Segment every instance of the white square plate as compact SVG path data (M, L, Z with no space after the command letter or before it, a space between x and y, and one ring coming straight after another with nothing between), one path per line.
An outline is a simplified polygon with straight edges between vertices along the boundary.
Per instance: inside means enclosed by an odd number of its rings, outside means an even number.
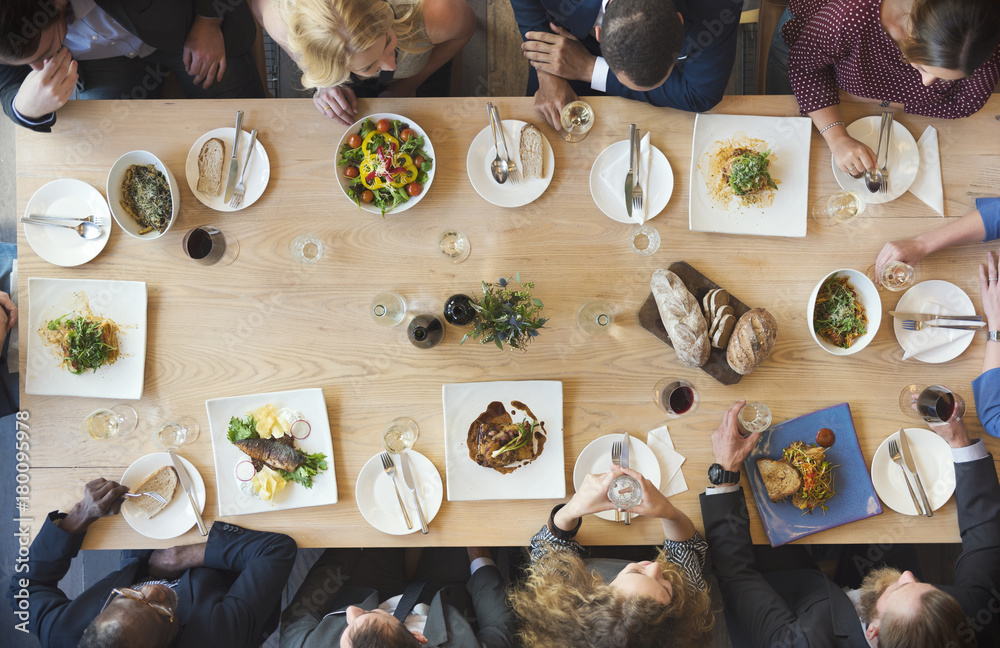
M565 475L563 437L563 404L562 383L558 381L498 381L494 382L446 384L442 387L444 415L447 494L449 501L548 499L565 497ZM510 412L512 400L522 401L544 425L547 438L543 451L533 462L505 475L477 464L469 455L466 443L469 428L492 401L502 401Z
M695 123L690 174L689 228L693 231L795 237L805 237L807 228L809 157L812 123L810 119L802 117L776 117L697 114ZM775 158L770 170L772 177L779 182L774 202L770 207L737 207L734 201L728 209L719 205L709 197L705 179L698 167L703 154L711 149L715 142L731 139L738 134L742 134L765 141Z
M28 278L29 324L28 351L25 386L26 394L95 397L111 399L140 399L143 387L146 341L147 293L145 282L42 278ZM88 303L94 314L109 318L119 326L120 353L116 362L76 376L63 367L60 361L44 343L39 331L51 320L73 312Z
M206 400L206 405L214 456L220 516L230 516L325 505L338 503L338 496L331 433L326 405L322 389L312 388ZM305 416L311 427L309 436L296 442L296 448L305 453L323 452L326 456L327 470L313 477L313 487L308 489L297 483L291 482L275 495L271 503L243 493L235 474L235 468L238 463L250 458L228 441L227 432L231 417L244 417L253 410L269 403L279 410L285 407L297 410Z

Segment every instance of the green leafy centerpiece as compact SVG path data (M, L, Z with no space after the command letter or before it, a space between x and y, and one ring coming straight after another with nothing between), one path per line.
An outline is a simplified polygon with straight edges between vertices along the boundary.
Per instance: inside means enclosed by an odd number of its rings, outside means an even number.
M505 344L511 348L524 351L532 339L538 336L538 329L543 327L547 320L539 316L543 307L542 301L531 296L531 291L534 287L534 282L522 282L519 272L512 279L499 278L496 283L482 282L483 295L471 304L476 313L473 322L473 329L464 336L461 344L471 337L477 339L480 344L495 343L498 348L503 349ZM518 290L511 284L516 281Z

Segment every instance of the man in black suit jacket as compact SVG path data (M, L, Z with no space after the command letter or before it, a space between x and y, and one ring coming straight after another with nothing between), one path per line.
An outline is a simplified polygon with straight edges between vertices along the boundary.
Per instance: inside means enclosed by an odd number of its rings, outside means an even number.
M207 542L162 550L124 552L120 570L109 575L73 600L68 599L58 586L81 547L88 527L100 517L119 513L126 487L98 478L86 485L84 498L67 514L51 512L30 547L26 571L16 567L8 595L16 613L26 607L29 630L38 636L43 648L116 645L150 648L257 648L277 625L282 593L296 557L296 543L286 535L249 530L217 521L211 528ZM112 643L117 636L122 643Z
M963 550L956 563L954 586L935 586L917 581L912 573L882 569L869 574L859 592L846 593L817 569L797 568L762 572L752 544L745 498L739 483L739 469L761 433L743 439L736 426L736 416L743 403L739 402L729 409L712 439L714 457L722 470L729 472L726 483L719 483L701 496L702 513L715 570L726 605L734 646L868 648L970 647L991 648L1000 644L1000 485L992 456L988 454L982 440L971 441L962 421L952 421L933 428L951 446L956 475L956 497ZM778 551L765 547L760 550L769 553Z
M16 123L40 132L49 132L55 121L55 112L79 89L79 99L132 99L157 98L167 72L171 70L188 98L263 97L263 89L250 49L256 37L256 26L245 0L71 0L5 0L0 7L0 101L6 114Z

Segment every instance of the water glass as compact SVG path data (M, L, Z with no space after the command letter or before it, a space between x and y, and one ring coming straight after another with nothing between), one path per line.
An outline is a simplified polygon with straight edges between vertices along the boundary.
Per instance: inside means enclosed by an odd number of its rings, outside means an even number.
M108 408L101 408L89 414L83 421L80 429L96 440L103 440L127 434L136 428L137 420L137 415L134 409L130 405L121 404Z
M183 248L186 255L190 258L203 265L229 265L235 261L239 253L239 243L233 235L224 232L213 226L206 225L192 229L185 234L183 241Z
M699 402L699 396L693 385L686 380L674 378L664 378L657 382L653 391L654 402L671 418L678 418L684 415L692 413L697 410Z
M594 115L592 107L581 99L565 105L560 114L560 120L562 128L560 135L566 142L578 142L585 138L594 124Z
M899 403L901 411L910 418L921 419L930 424L940 424L952 420L960 420L965 412L965 403L963 398L946 387L939 385L924 386L912 384L905 387L900 394Z
M578 310L577 317L577 323L580 329L586 334L593 336L599 335L609 330L614 319L612 311L606 304L599 302L590 302L585 304Z
M442 233L438 242L440 253L448 260L454 263L459 263L467 259L471 251L471 245L467 237L463 233L453 230L449 230Z
M616 509L625 510L631 509L638 505L642 501L643 491L641 483L634 478L625 474L616 477L610 484L607 494L610 501Z
M397 325L401 323L405 316L407 311L407 306L402 296L395 292L387 291L378 294L374 297L370 305L370 312L373 320L379 325L389 327Z
M154 433L154 440L158 445L164 449L171 448L176 449L187 443L191 443L198 439L200 431L200 426L196 421L188 417L179 417L162 424Z
M739 426L744 436L748 436L755 433L764 431L769 428L772 421L772 416L768 407L761 402L747 401L740 410L737 417Z
M633 250L640 255L647 256L651 255L657 251L660 245L661 238L659 232L654 228L646 224L642 224L633 229L630 235L630 243Z
M826 226L835 226L849 223L862 214L865 210L867 204L862 195L854 191L840 191L824 196L815 202L812 209L812 216L817 223Z
M413 446L418 436L419 432L418 426L413 419L406 417L399 417L394 419L384 431L382 438L382 443L385 450L391 453L399 454L408 450Z
M294 239L291 244L291 251L292 257L298 264L309 265L318 262L322 255L323 249L323 245L319 238L311 234L302 234Z

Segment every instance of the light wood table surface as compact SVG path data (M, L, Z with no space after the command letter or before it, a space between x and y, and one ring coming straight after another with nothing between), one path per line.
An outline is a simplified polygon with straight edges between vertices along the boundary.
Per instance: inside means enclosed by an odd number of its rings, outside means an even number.
M380 449L380 432L394 416L412 416L421 426L417 449L431 459L444 477L441 383L498 380L561 380L564 388L565 478L571 495L574 458L593 438L625 428L642 438L666 418L652 401L652 386L665 375L688 378L701 393L699 410L668 425L690 489L672 500L701 526L699 502L712 460L710 437L730 403L742 398L765 401L778 422L841 402L850 403L866 463L884 438L907 422L896 405L900 388L909 383L947 383L967 398L972 434L980 435L969 382L980 372L986 336L980 334L959 359L943 365L904 362L887 314L873 343L857 356L831 357L810 337L805 303L816 282L834 268L868 268L885 241L926 231L945 222L909 193L889 205L871 207L850 229L821 229L810 219L806 239L690 233L687 222L693 115L617 98L593 99L597 123L585 141L568 145L541 125L555 151L555 179L541 198L518 210L495 207L476 194L466 175L466 155L473 137L487 125L484 98L361 101L361 112L403 113L430 133L436 153L437 177L419 206L384 219L360 212L344 197L334 177L336 146L346 128L320 116L309 100L72 102L61 110L54 134L17 131L18 211L38 188L56 178L77 177L104 192L108 170L121 153L146 148L166 162L182 186L180 220L159 241L137 241L116 227L104 252L87 265L63 269L37 258L19 232L21 376L25 376L29 276L146 281L149 295L145 382L136 433L102 443L80 434L81 418L109 400L23 395L22 408L30 413L31 511L36 532L48 511L69 509L92 477L119 478L131 461L158 449L151 440L153 425L169 416L189 415L201 423L202 436L180 452L199 469L207 485L206 521L219 520L216 483L215 471L204 400L213 398L321 386L330 417L340 502L336 505L229 518L230 523L289 533L303 546L454 545L524 545L544 522L555 501L444 502L429 535L387 536L366 524L355 503L355 481L362 465ZM772 358L736 386L725 386L679 363L672 351L637 324L636 312L648 293L651 271L684 259L749 305L766 307L780 324ZM406 339L405 326L387 329L372 324L367 307L374 294L388 288L404 295L412 312L440 312L446 297L517 272L535 283L550 321L525 355L459 341L463 331L449 326L444 343L431 350L416 349ZM593 160L606 146L624 138L634 120L670 160L676 184L667 208L650 222L662 235L661 249L649 259L633 253L626 240L631 227L604 217L590 197L588 178ZM270 184L259 202L239 213L215 213L194 199L183 177L188 148L203 132L232 123L236 109L246 110L245 129L256 128L271 160ZM974 199L1000 191L1000 99L994 98L974 117L953 122L897 115L916 139L931 122L940 130L947 217L958 217L973 208ZM956 508L952 500L930 520L892 512L810 537L804 542L957 542ZM988 246L970 245L935 254L918 265L918 279L945 279L962 287L980 308L977 268ZM187 260L180 247L185 231L202 224L215 224L239 237L240 257L229 267L205 267ZM585 544L656 544L663 540L659 523L642 518L629 527L591 518L577 537ZM196 528L176 540L152 541L134 532L118 517L94 523L84 545L89 548L161 547L200 540ZM596 298L614 305L615 329L600 339L585 338L574 323L578 306ZM796 115L791 97L728 97L714 113ZM814 129L810 159L810 201L836 189L827 148ZM449 264L436 251L437 236L446 228L458 228L471 238L472 254L463 264ZM301 267L291 260L289 242L306 231L321 237L326 249L315 267ZM530 98L498 98L501 116L540 123ZM873 104L846 104L845 121L879 112ZM767 540L748 491L755 543ZM987 447L999 457L1000 442L988 438ZM895 295L884 296L884 310L895 306Z

